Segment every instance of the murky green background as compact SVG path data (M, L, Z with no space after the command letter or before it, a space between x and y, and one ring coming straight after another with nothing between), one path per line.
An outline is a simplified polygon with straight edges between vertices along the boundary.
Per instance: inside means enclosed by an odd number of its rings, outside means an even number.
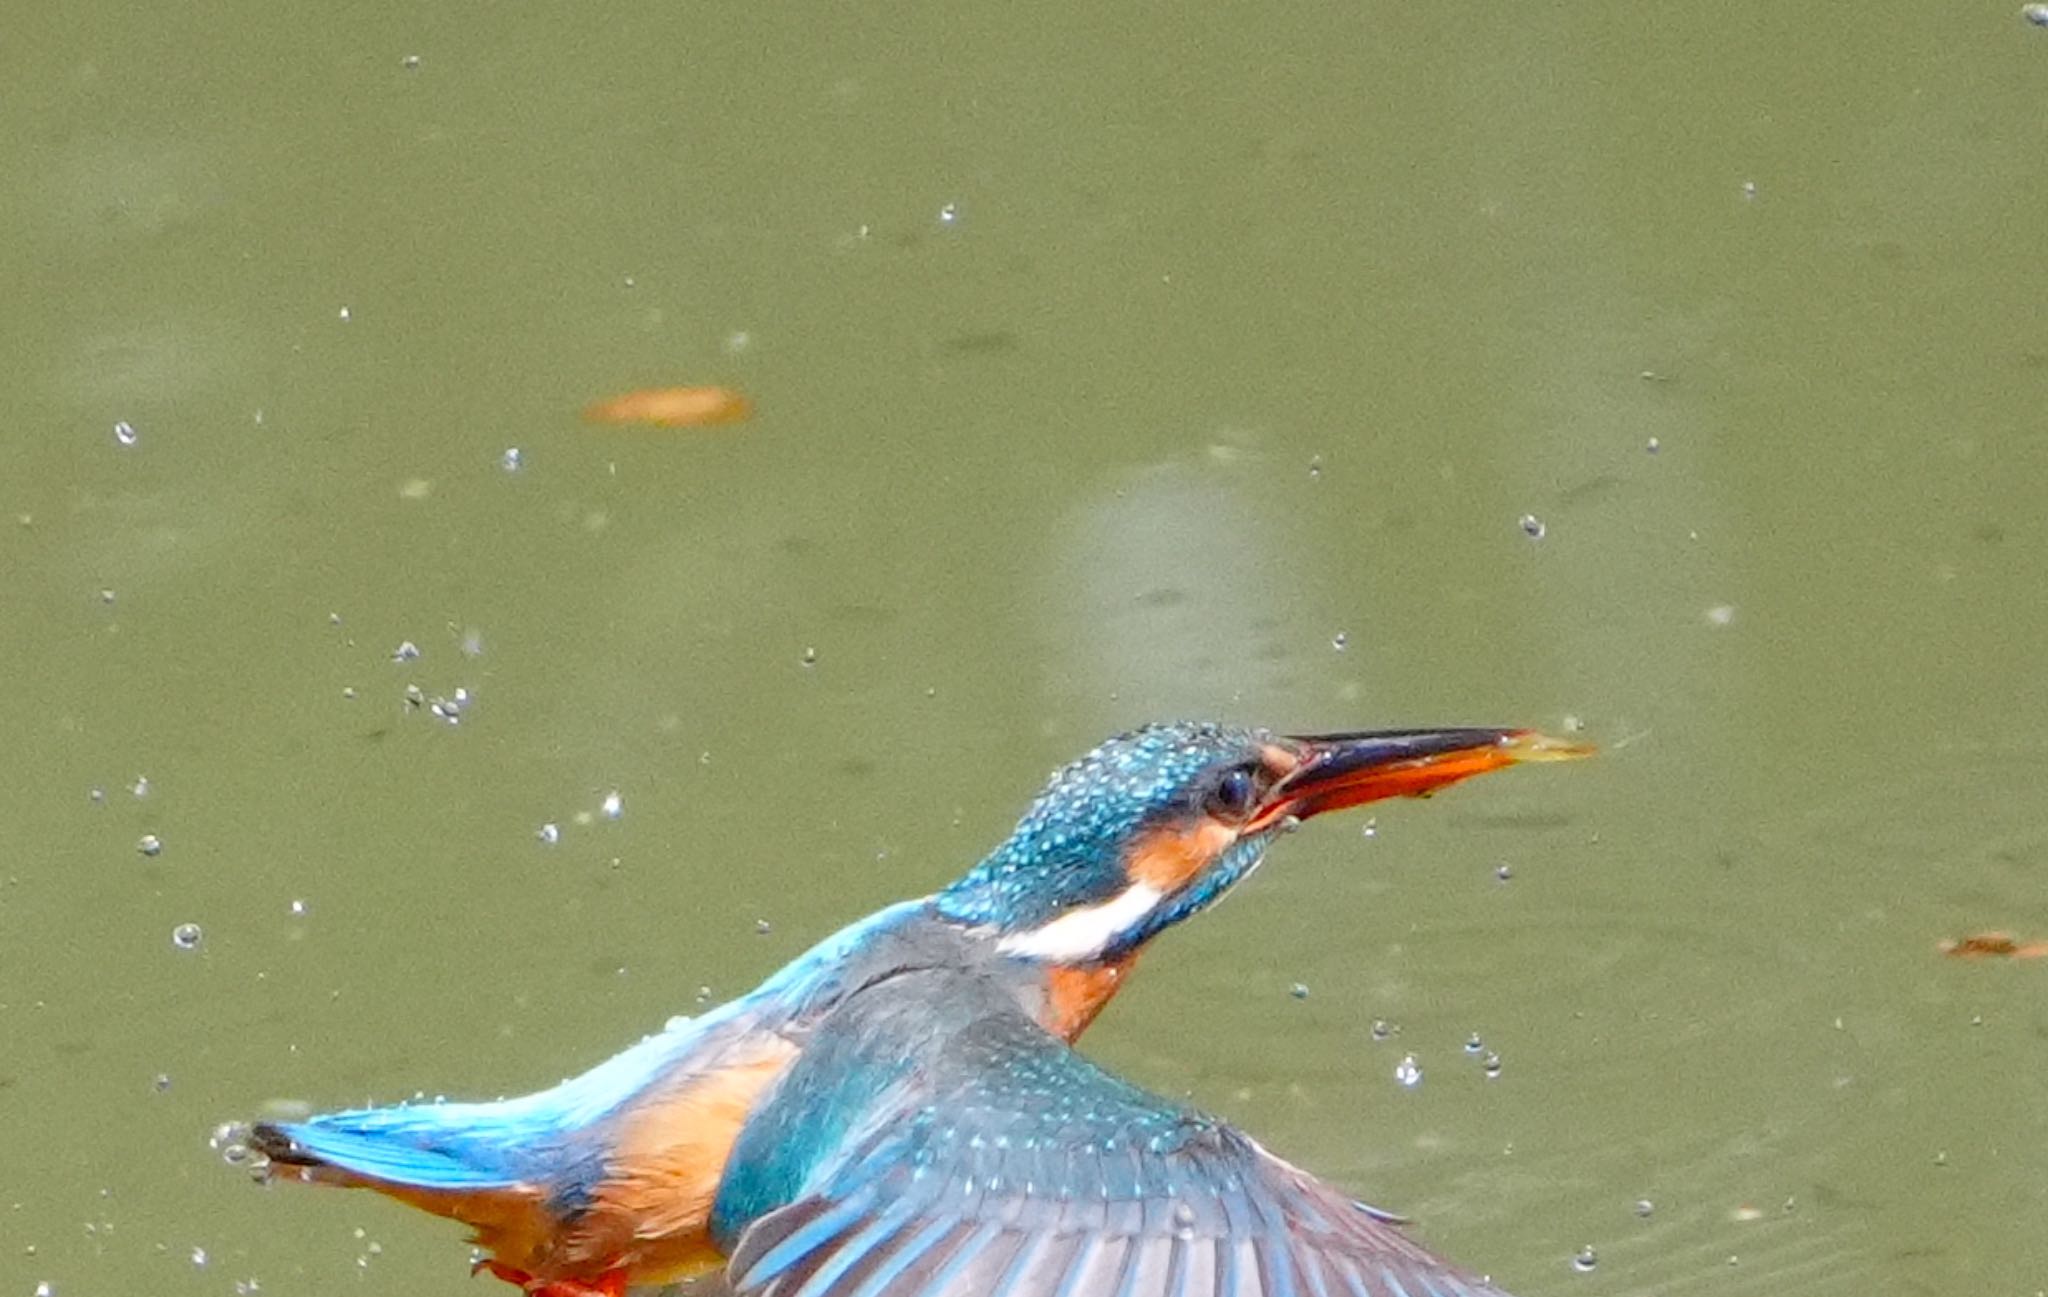
M2048 964L1947 962L1937 941L1988 927L2048 937L2048 522L2046 32L1992 4L1437 6L1316 2L1290 5L39 6L12 15L0 60L0 735L0 1295L476 1293L455 1228L366 1196L254 1189L206 1147L211 1127L283 1096L327 1104L538 1087L763 974L847 918L942 883L998 838L1048 768L1130 722L1191 713L1297 728L1579 719L1610 751L1592 765L1518 773L1302 834L1223 912L1166 941L1088 1046L1140 1080L1229 1113L1278 1150L1418 1220L1429 1241L1525 1294L2034 1292L2048 1273ZM670 433L583 427L584 402L638 385L733 383L759 402L747 426ZM452 728L404 698L472 696ZM1504 1064L1491 1082L1463 1044L1476 1031Z

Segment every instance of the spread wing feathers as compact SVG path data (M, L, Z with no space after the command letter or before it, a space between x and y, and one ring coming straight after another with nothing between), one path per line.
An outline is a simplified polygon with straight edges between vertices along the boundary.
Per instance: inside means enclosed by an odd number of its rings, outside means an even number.
M751 1220L732 1248L726 1275L741 1297L1506 1297L1499 1290L1444 1263L1400 1232L1393 1217L1348 1198L1218 1121L1138 1089L1093 1065L1006 1003L967 1021L932 1025L932 1016L874 1015L847 1028L889 1084L851 1087L864 1112L827 1118L849 1133L839 1152L815 1162L792 1198ZM758 1117L785 1101L817 1102L818 1092L793 1074ZM849 1053L841 1039L818 1053L844 1069Z

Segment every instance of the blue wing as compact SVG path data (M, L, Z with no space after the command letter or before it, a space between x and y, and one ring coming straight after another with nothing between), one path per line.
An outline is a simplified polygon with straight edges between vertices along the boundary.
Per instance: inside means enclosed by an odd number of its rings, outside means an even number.
M741 1297L1506 1297L1499 1289L1451 1267L1408 1238L1388 1215L1349 1199L1217 1120L1134 1087L1086 1060L1019 1011L1008 993L968 974L931 970L906 974L857 995L822 1024L804 1054L742 1132L714 1209L713 1228L729 1254L728 1279Z

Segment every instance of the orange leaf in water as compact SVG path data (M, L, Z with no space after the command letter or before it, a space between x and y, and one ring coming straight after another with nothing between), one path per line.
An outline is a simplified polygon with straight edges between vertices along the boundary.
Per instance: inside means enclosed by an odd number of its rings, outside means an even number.
M685 427L732 423L747 419L752 413L751 403L740 393L723 387L704 386L642 389L590 405L583 412L586 420L605 423L642 423L665 427Z
M2009 934L2000 932L1983 932L1957 939L1943 940L1938 947L1941 953L1957 958L1977 959L1994 957L2024 959L2048 957L2048 942L2020 942Z

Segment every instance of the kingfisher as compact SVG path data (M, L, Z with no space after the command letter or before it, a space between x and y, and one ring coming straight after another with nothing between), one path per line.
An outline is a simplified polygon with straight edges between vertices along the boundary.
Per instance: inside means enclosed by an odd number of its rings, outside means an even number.
M1580 757L1590 748L1518 728L1442 728L1290 736L1212 723L1168 723L1119 734L1055 773L1005 841L934 895L893 905L830 936L746 995L667 1028L556 1087L506 1101L405 1103L253 1125L249 1138L269 1177L371 1189L468 1226L484 1270L537 1297L613 1297L719 1270L738 1297L1503 1297L1499 1289L1442 1261L1409 1237L1399 1216L1354 1200L1219 1119L1120 1079L1073 1049L1156 935L1210 906L1255 870L1277 836L1322 813L1396 796L1418 796L1508 764Z

